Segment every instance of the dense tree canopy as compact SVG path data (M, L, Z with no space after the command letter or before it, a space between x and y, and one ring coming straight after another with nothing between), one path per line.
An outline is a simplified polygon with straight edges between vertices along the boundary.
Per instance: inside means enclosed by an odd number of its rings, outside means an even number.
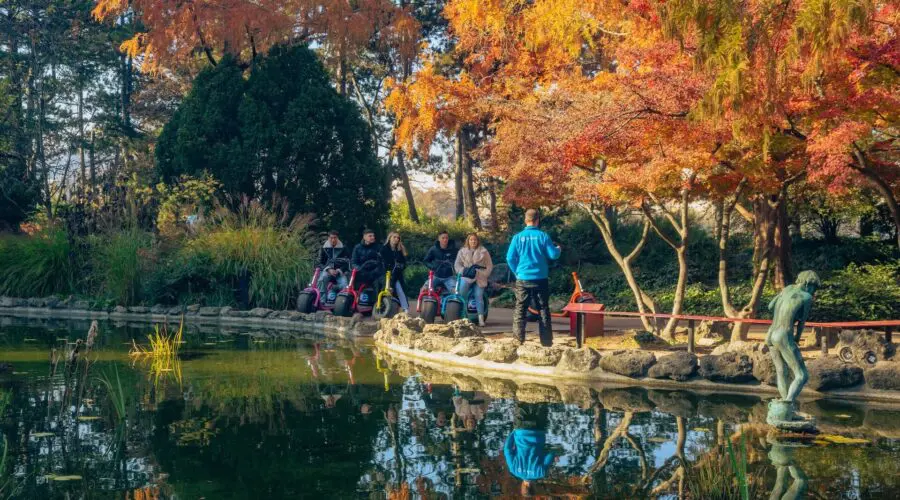
M335 92L315 55L306 46L288 47L278 46L255 64L246 81L235 59L226 56L217 66L203 71L170 122L163 128L156 151L159 171L165 181L173 181L183 174L198 175L206 171L222 182L224 190L235 199L246 196L270 200L276 197L287 201L293 212L315 214L323 228L335 227L354 235L365 225L380 227L387 210L382 171L373 153L371 138L356 106Z

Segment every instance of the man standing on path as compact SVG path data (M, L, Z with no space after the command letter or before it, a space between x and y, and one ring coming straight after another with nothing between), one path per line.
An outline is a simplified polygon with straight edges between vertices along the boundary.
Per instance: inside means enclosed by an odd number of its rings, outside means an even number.
M548 261L560 258L561 248L552 242L549 236L538 228L540 220L538 210L528 209L525 214L526 228L511 239L507 255L507 261L509 268L517 277L515 290L516 302L513 320L513 332L520 343L524 343L525 339L526 316L528 307L533 301L540 314L539 325L540 342L544 346L551 346L553 338L549 306Z

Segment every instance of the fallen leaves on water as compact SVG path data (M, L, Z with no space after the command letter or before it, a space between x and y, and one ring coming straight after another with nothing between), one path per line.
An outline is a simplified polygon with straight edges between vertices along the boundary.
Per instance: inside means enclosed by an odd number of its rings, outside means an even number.
M864 439L847 437L838 435L820 435L818 441L825 441L831 444L870 444L870 440Z
M701 427L697 427L691 430L698 432L710 432L710 429Z
M838 414L833 417L843 419L848 419L852 418L852 416L848 414Z
M665 443L670 441L671 440L663 437L655 436L649 438L648 441L655 443ZM698 430L700 429L696 429L694 430Z
M83 476L77 475L64 475L50 474L45 476L46 479L53 481L68 481L81 480Z
M102 418L98 416L79 416L76 420L83 421L90 421L99 420Z
M40 438L52 436L55 436L55 433L49 432L36 432L38 433L33 433L31 436L35 438Z

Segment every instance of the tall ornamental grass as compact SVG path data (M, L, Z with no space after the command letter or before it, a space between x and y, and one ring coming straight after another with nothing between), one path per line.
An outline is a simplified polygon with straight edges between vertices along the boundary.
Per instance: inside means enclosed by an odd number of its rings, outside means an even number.
M149 234L137 229L127 229L122 231L93 235L89 238L91 253L93 287L97 296L113 299L118 305L133 305L139 303L143 297L141 296L142 284L155 269L151 238Z
M14 235L10 234L0 235L0 295L23 297L41 297L56 294L68 294L74 291L76 278L73 246L63 229L51 226L40 230L31 235Z
M312 252L316 247L315 234L310 230L311 216L299 215L290 219L286 204L281 204L277 211L269 210L259 201L245 201L234 211L220 208L215 211L211 219L187 245L186 251L208 256L219 273L230 276L237 282L240 277L249 275L249 302L255 306L279 309L289 307L291 299L305 283L312 271Z

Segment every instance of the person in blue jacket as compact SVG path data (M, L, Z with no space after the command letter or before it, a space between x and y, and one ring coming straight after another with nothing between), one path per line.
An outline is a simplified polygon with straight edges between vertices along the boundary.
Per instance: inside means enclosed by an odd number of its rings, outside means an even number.
M546 433L548 410L546 406L541 404L519 403L516 408L515 429L506 440L504 447L504 454L508 468L511 474L523 481L521 492L523 496L530 496L534 489L533 482L546 477L550 466L555 462L555 455L546 447Z
M552 242L549 236L538 228L540 220L538 210L528 209L525 214L526 228L511 239L507 255L507 264L516 277L515 295L516 301L513 319L513 333L521 344L525 342L526 317L528 307L533 301L539 312L539 331L540 341L543 346L551 346L553 338L549 305L548 269L550 260L558 259L561 253L560 246Z

